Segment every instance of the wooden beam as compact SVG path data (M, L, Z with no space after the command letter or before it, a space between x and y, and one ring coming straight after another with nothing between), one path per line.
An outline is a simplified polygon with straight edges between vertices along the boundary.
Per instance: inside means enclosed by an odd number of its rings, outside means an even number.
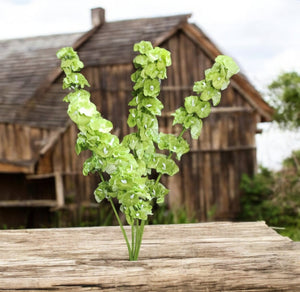
M31 163L25 163L25 164L21 162L20 163L16 162L8 162L0 161L0 173L22 173L29 174L34 172L34 162L32 161L29 162Z
M42 174L32 174L26 175L26 179L31 180L38 179L36 180L41 179L55 177L56 175L56 173L44 173ZM71 171L67 172L60 172L60 175L65 176L65 175L67 176L82 175L82 171Z
M189 151L192 153L197 153L201 152L205 153L214 152L228 152L239 151L256 150L256 146L248 145L239 145L237 146L233 146L220 148L216 148L198 149L193 149Z
M0 230L0 269L1 273L0 290L7 291L88 291L92 290L113 291L221 291L251 292L299 291L300 283L300 244L278 234L263 222L236 223L226 222L213 222L209 223L146 226L138 262L128 262L127 248L119 227L68 228L56 229ZM131 230L126 226L126 231Z
M57 206L57 204L56 200L2 200L4 201L0 201L0 207L6 207L4 208L13 207L55 207ZM1 288L0 286L0 290L1 292Z
M43 174L34 174L26 175L26 179L31 180L36 180L48 178L52 178L55 177L55 173L47 173Z
M211 112L211 114L222 114L226 113L230 114L237 113L253 113L255 110L252 108L241 107L237 106L232 106L234 107L212 107ZM173 111L165 112L163 110L161 117L168 118L173 118L173 116L171 114L175 112L171 112Z
M58 172L56 172L55 175L55 183L56 197L57 207L60 208L64 206L64 188L63 183L62 174Z
M70 120L68 120L68 121L65 128L61 128L52 133L47 137L47 141L43 147L42 147L40 151L40 155L44 155L49 149L51 149L61 136L65 131L68 126L70 126Z
M254 111L254 109L253 108L241 107L237 106L233 106L231 107L214 107L211 109L211 113L229 113L229 114L234 113L253 113Z

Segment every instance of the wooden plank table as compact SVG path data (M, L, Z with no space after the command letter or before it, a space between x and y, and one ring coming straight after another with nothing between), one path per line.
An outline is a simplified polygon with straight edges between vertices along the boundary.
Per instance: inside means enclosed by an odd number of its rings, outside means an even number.
M258 291L300 291L300 243L281 236L262 222L243 223L216 222L194 224L146 226L139 261L131 262L127 260L127 249L119 227L68 228L52 229L0 230L0 291L26 290L33 291L45 290L78 291L100 290L111 291Z

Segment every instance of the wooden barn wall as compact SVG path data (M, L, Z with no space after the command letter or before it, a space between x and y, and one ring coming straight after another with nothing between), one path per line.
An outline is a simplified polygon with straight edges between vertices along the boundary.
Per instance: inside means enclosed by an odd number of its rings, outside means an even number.
M26 125L14 124L2 123L0 126L0 164L8 163L12 163L12 165L19 166L21 172L34 172L34 169L29 167L34 164L35 160L38 159L38 155L41 148L47 143L49 138L54 131L27 126ZM11 172L9 166L6 170L4 166L2 166L0 172Z
M90 156L90 152L86 151L82 152L78 157L75 151L75 146L78 130L73 122L57 141L54 148L49 150L40 160L38 166L38 174L53 173L61 173L63 180L65 198L67 202L73 202L79 205L84 204L95 203L93 193L100 180L97 174L85 176L82 175L82 166L85 160ZM107 65L108 66L87 67L83 72L90 84L91 99L96 104L98 109L105 118L113 121L114 126L113 133L119 136L125 136L128 132L127 119L128 107L127 105L130 98L131 88L130 76L132 69L132 65L119 65L115 66ZM61 84L61 79L56 82Z
M233 219L239 210L240 180L243 173L253 174L256 167L255 133L256 129L256 117L250 106L237 90L230 86L223 94L222 100L219 106L221 110L213 112L209 118L205 119L202 133L199 140L192 140L186 135L191 144L191 152L183 157L179 165L181 169L180 173L170 178L164 178L164 182L171 190L167 200L171 207L176 208L185 207L190 215L204 221L212 219ZM172 52L172 66L168 70L168 79L162 82L162 88L160 96L165 107L162 115L159 119L161 130L167 133L181 131L178 127L172 127L172 120L170 113L182 105L184 97L191 95L194 81L204 79L204 70L212 65L212 61L203 50L183 33L179 32L161 45ZM99 181L98 175L90 175L85 178L82 174L82 164L90 154L86 151L77 156L75 152L75 143L77 136L77 127L72 123L54 142L52 146L43 153L35 167L36 175L42 178L50 174L60 174L63 180L64 195L67 202L73 202L79 205L85 203L95 203L93 192ZM126 122L128 114L128 103L131 98L132 84L129 76L133 71L132 63L131 64L105 65L84 68L84 73L91 85L90 89L93 100L104 117L113 121L115 134L122 137L130 132ZM23 127L16 125L0 125L0 153L1 159L30 161L35 159L37 152L55 131ZM54 86L62 83L59 79ZM7 146L14 145L14 149Z
M256 117L247 101L231 85L222 95L222 100L216 109L208 118L203 120L203 129L199 140L192 140L186 135L191 144L191 152L183 157L180 163L181 172L173 177L166 180L171 191L168 197L169 203L174 208L185 207L190 215L195 216L203 221L211 219L233 219L239 211L240 183L242 173L253 174L256 168L256 150L255 145ZM172 119L169 114L183 104L183 98L192 94L192 88L194 81L203 79L205 69L209 68L213 63L203 50L183 33L178 33L162 45L172 52L172 66L168 73L168 78L164 83L161 94L165 107L166 112L161 121L166 132L170 132L172 127Z
M199 140L195 141L186 136L191 143L191 153L185 155L180 163L181 172L172 178L165 178L164 181L171 190L167 200L173 208L185 207L191 216L195 215L199 220L220 219L233 219L239 210L239 186L242 173L252 174L255 169L256 154L254 137L256 129L255 114L247 102L233 87L229 87L223 94L222 101L218 107L222 109L226 108L229 110L213 112L209 118L205 119L202 133ZM213 62L208 57L203 50L183 33L178 33L162 45L172 52L172 66L168 70L168 79L163 81L162 85L161 98L165 106L163 116L159 119L161 130L165 132L179 132L180 128L172 127L172 120L170 113L182 105L184 97L192 94L192 88L194 81L203 79L205 69L211 66ZM122 137L130 132L126 122L128 113L128 103L131 98L132 84L129 77L134 67L130 64L122 64L118 65L104 65L85 68L84 73L91 85L90 89L93 100L104 117L113 121L115 134ZM77 131L76 127L72 125L58 142L51 155L53 171L64 173L65 193L75 197L77 202L88 201L94 202L93 191L100 180L94 176L83 177L81 173L83 161L88 157L87 153L76 156L74 149ZM41 163L39 171L43 172Z
M75 151L75 145L77 137L77 129L75 125L71 124L64 133L60 134L53 147L48 150L45 154L41 155L36 167L36 179L42 179L48 176L57 177L57 175L61 176L63 189L64 189L63 194L67 203L75 203L78 205L91 202L91 197L96 184L96 178L93 176L84 177L82 174L82 167L83 163L89 156L89 152L83 152L78 157Z

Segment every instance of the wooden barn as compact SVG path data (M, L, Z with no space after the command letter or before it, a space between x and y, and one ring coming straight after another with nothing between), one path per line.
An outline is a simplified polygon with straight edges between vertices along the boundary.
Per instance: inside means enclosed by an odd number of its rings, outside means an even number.
M67 93L61 89L63 77L55 54L59 48L72 45L78 52L85 65L83 72L91 84L90 90L94 101L104 117L113 121L114 131L121 137L130 132L127 124L128 102L131 98L132 84L130 76L134 69L132 64L134 43L145 40L170 50L173 64L168 70L168 79L163 82L160 96L165 107L160 122L160 129L165 132L173 132L171 112L182 105L184 97L191 95L194 81L201 80L204 76L204 70L211 66L215 57L221 53L208 37L196 26L188 22L189 15L180 15L165 17L106 22L104 9L98 8L92 10L92 29L85 33L56 35L0 41L0 57L1 61L0 86L0 228L5 225L30 227L46 225L51 215L51 211L61 208L71 208L90 207L95 205L93 192L98 182L97 176L84 177L81 171L83 162L90 154L75 155L74 147L77 136L77 129L70 121L66 113L67 104L61 101ZM211 219L220 220L234 219L239 210L240 182L242 173L253 174L256 169L256 153L255 138L257 123L271 120L272 110L243 74L238 74L233 79L231 85L223 94L222 102L205 121L202 133L199 141L191 141L191 152L184 156L180 164L180 173L171 178L165 178L164 183L172 190L168 196L168 203L173 208L185 208L190 216L194 216L203 221Z

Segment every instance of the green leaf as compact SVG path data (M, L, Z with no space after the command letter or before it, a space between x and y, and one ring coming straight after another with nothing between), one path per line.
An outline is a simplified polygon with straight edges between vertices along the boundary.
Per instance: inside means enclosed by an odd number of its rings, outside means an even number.
M158 183L154 180L148 180L146 183L148 190L152 198L155 198L157 203L161 205L164 201L164 197L169 193L169 191L163 184L159 183Z
M113 126L111 122L103 118L99 117L94 117L90 120L89 125L89 127L93 130L97 130L97 131L105 133L109 133L112 130Z
M82 152L80 151L86 150L88 149L87 140L86 142L86 137L83 133L79 132L81 133L78 133L78 136L76 141L75 150L77 155L78 155Z
M151 50L153 50L153 48L151 42L147 41L142 41L140 42L135 44L133 49L134 51L138 51L142 54L145 54Z
M83 89L79 89L75 91L68 94L64 99L64 101L69 102L89 102L90 98L90 93L87 91Z
M187 115L182 123L185 129L189 129L194 122L194 119L199 119L199 117L194 113L190 114L187 114Z
M154 153L149 161L148 166L149 167L155 169L158 173L167 174L171 176L175 174L179 171L179 169L175 162L170 158L167 158L166 155L159 153Z
M133 127L136 126L137 122L137 118L138 112L137 114L137 109L133 108L134 109L130 109L129 112L130 112L128 118L127 123L129 127Z
M141 75L137 80L136 83L133 88L135 91L141 89L143 89L145 81L145 77L144 79Z
M191 113L195 113L197 114L199 118L203 118L207 117L210 113L211 109L210 103L206 101L201 101L198 96L190 96L185 98L185 107L187 112L191 114Z
M90 173L93 173L95 170L95 166L93 162L93 157L88 158L84 163L83 166L83 175L86 176Z
M134 64L137 65L138 65L137 68L141 66L143 67L147 65L148 61L148 60L147 56L143 55L139 55L135 57L133 61Z
M82 115L84 115L88 117L92 117L98 114L97 110L95 104L94 104L91 102L80 102L76 105L78 112ZM71 104L72 106L72 103Z
M198 81L194 83L193 90L195 92L198 94L199 94L203 91L205 90L208 85L206 81L204 80L200 80L202 81Z
M159 60L161 57L162 51L161 53L161 48L157 47L153 48L155 49L150 50L147 52L147 56L150 62L154 63L154 62Z
M183 107L178 108L175 112L175 113L170 114L175 117L174 118L173 125L178 124L183 124L185 120L188 115L188 114L185 108Z
M199 97L197 96L190 96L185 98L185 103L184 103L187 113L195 113L196 111L197 106L199 102Z
M71 59L62 59L61 66L62 69L66 72L67 72L71 73L72 71L75 72L80 71L84 66L82 62L77 58L73 58Z
M233 75L238 73L240 69L239 68L238 66L231 57L223 55L220 55L214 60L218 63L222 64L227 70L226 78L228 79L232 77Z
M113 174L117 169L117 161L111 157L106 158L98 156L95 152L94 152L90 158L86 159L83 165L83 173L86 177L89 173L100 172L106 172L109 174Z
M103 158L107 158L113 155L118 148L117 146L118 144L118 139L116 136L109 133L100 133L98 137L96 136L92 136L88 138L89 144L89 149L91 150L100 157Z
M203 124L202 120L197 118L193 118L192 121L190 128L191 128L191 135L193 139L198 139L201 133L202 128Z
M205 76L207 81L211 81L212 86L215 88L219 90L223 90L227 87L229 83L229 79L227 77L227 73L228 73L226 68L223 64L219 63L215 63L212 67L212 68L205 70Z
M141 177L135 173L129 174L131 173L122 173L124 174L119 173L115 173L115 174L111 176L110 183L112 187L112 190L117 192L121 190L127 191L135 189L136 190L143 191L145 188L146 177Z
M156 78L158 76L159 72L155 63L151 63L147 65L146 65L143 70L141 74L142 77L145 78L150 77L152 79Z
M176 164L173 160L169 158L169 159L165 157L159 157L158 160L156 169L158 173L167 174L171 176L172 176L178 172L179 170L178 166Z
M57 52L57 55L56 53L58 59L67 59L78 58L78 56L77 52L74 51L72 47L65 47L61 49Z
M160 90L160 84L158 80L156 79L146 79L144 83L144 87L143 92L145 96L154 97L155 97L159 94Z
M158 71L157 78L162 79L168 78L167 77L167 72L165 64L161 61L158 61L157 64L157 69Z
M69 104L67 112L72 121L76 123L79 127L81 127L89 123L90 119L91 118L83 114L80 114L78 110L78 105L72 103L70 104Z
M141 99L141 101L140 105L147 109L151 114L156 115L161 115L161 110L163 109L163 105L160 100L155 97L145 97Z
M139 189L134 187L134 188L131 189L123 193L119 198L120 203L128 207L131 206L139 206L139 204L141 203L141 199L144 203L144 200L151 200L151 196L150 195L147 191L146 189Z
M137 82L141 75L141 69L138 69L140 70L136 70L132 75L131 73L131 81L133 82Z
M197 114L199 118L205 118L210 115L211 110L211 106L209 102L205 101L199 101L198 106L197 104L196 114Z
M150 138L155 141L157 140L158 136L158 122L156 116L153 115L149 113L143 111L139 111L139 116L137 120L137 126L140 132L141 139L143 140L147 140Z
M171 55L169 51L163 48L162 48L157 47L150 51L149 51L147 55L149 56L150 60L155 61L159 61L163 63L165 67L171 65Z
M201 100L203 101L207 101L211 99L213 100L213 104L215 105L217 104L215 104L218 100L220 103L221 95L220 91L210 86L207 86L202 93L200 97Z
M171 58L171 54L168 50L164 49L162 49L162 53L161 58L163 62L164 62L167 67L170 66L171 66L172 63Z
M95 200L99 203L104 199L106 198L107 199L114 196L113 192L111 190L109 183L106 181L104 181L100 183L99 184L95 190L94 192Z
M119 196L119 203L120 203L128 208L139 203L139 194L133 191L123 192L122 196Z
M131 150L135 150L139 142L139 138L137 137L137 133L131 133L125 136L124 137L122 141L122 145L125 147L129 147Z
M135 219L142 220L147 220L148 216L151 215L152 215L152 208L151 204L147 201L145 201L141 200L137 205L126 207L128 206L121 205L120 210L124 213L126 217L126 221L127 221L129 225L133 225Z
M221 99L221 93L219 92L217 93L212 96L212 101L214 106L216 106L220 103Z
M84 76L80 73L69 73L63 80L63 89L70 88L84 88L84 86L90 86L88 82Z
M218 77L217 79L212 81L212 83L213 87L217 89L222 90L226 89L230 82L229 80L228 80L224 77Z
M181 156L189 151L189 146L187 142L181 137L178 137L172 134L168 134L160 133L159 136L158 141L158 145L159 149L164 150L166 149L177 154L177 159L180 160Z

